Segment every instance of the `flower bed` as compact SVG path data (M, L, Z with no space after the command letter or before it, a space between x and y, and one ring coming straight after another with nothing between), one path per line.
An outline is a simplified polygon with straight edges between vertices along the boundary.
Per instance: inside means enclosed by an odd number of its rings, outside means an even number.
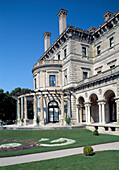
M0 139L0 143L1 143L0 147L0 151L13 151L25 149L29 149L36 146L42 146L47 147L60 146L67 145L75 143L75 140L70 139L66 138L61 138L54 140L53 140L46 144L47 143L40 143L42 142L49 141L49 138L42 138L38 141L40 142L35 142L35 139L27 139L29 140L23 139L13 139L15 138L10 139L2 138L4 139ZM27 145L23 146L24 143L28 143L30 145Z
M37 146L41 144L33 141L36 139L24 140L26 139L12 139L14 138L10 139L8 139L2 138L4 139L0 139L0 143L4 143L0 145L0 151L12 151L24 149L28 149L36 146L37 144ZM29 145L24 146L20 146L23 145L21 143L29 143ZM20 143L16 143L17 142L22 142ZM12 143L10 143L11 141ZM14 141L15 143L13 143Z

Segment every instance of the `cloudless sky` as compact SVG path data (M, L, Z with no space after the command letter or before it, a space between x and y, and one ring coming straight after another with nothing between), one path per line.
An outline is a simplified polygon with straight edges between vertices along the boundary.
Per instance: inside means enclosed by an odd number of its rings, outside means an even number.
M67 20L67 25L75 26L86 30L93 26L97 27L104 22L103 14L108 11L116 12L119 8L119 0L58 0L0 0L0 88L4 89L4 91L11 91L18 87L24 88L28 88L33 89L33 81L32 70L33 66L44 52L44 41L43 36L44 32L52 32L51 39L51 45L59 35L59 26L57 14L61 8L68 9Z

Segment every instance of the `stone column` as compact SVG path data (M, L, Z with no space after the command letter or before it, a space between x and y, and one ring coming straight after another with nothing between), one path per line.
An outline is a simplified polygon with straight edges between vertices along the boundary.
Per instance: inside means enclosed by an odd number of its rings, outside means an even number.
M82 125L82 116L83 110L83 106L80 106L80 122Z
M64 94L61 94L61 125L64 125Z
M68 102L68 117L71 117L71 100L70 93L67 98Z
M25 95L24 100L24 125L26 125L27 121L27 97Z
M90 108L91 104L89 102L87 105L87 118L88 116L87 120L88 118L88 123L91 123L90 112Z
M117 122L119 125L119 99L117 99L116 102L116 110L117 116L116 114L117 118Z
M85 108L86 118L86 123L88 123L88 115L87 104L85 104Z
M20 99L18 97L17 104L17 124L20 125Z
M105 106L106 102L102 102L102 123L105 124Z
M77 119L77 123L81 122L80 121L80 115L79 117L80 111L80 105L78 104L75 105L77 106L76 109Z
M40 121L40 125L44 125L44 105L43 98L43 94L41 94L40 105L41 112Z
M34 106L33 110L34 108L34 115L33 124L36 125L37 125L37 121L36 123L37 117L37 97L35 93L34 98L34 103L33 108Z
M40 107L40 96L38 96L37 101L38 101L37 106L38 110L37 108L37 115L40 123L40 110L41 112Z
M23 113L24 114L23 101L24 97L22 95L21 100L21 117L22 121L24 117Z
M99 123L102 123L102 111L101 102L98 103L99 107Z

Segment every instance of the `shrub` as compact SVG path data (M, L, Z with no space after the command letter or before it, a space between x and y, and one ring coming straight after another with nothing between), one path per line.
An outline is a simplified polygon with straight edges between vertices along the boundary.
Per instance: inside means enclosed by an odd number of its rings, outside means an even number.
M86 146L83 148L83 152L85 156L89 156L94 155L93 148L90 146Z
M65 120L68 125L70 122L70 117L65 117Z
M94 130L93 133L93 135L98 136L99 134L97 130Z
M13 120L8 120L7 122L7 126L8 125L14 124Z
M37 115L37 120L36 121L38 125L39 123L39 117Z

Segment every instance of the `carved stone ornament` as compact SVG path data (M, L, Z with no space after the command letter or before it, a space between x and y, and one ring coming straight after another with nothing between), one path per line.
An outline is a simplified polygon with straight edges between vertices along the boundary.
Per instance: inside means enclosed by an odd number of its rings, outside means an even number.
M102 93L102 89L99 89L99 95L103 94Z

